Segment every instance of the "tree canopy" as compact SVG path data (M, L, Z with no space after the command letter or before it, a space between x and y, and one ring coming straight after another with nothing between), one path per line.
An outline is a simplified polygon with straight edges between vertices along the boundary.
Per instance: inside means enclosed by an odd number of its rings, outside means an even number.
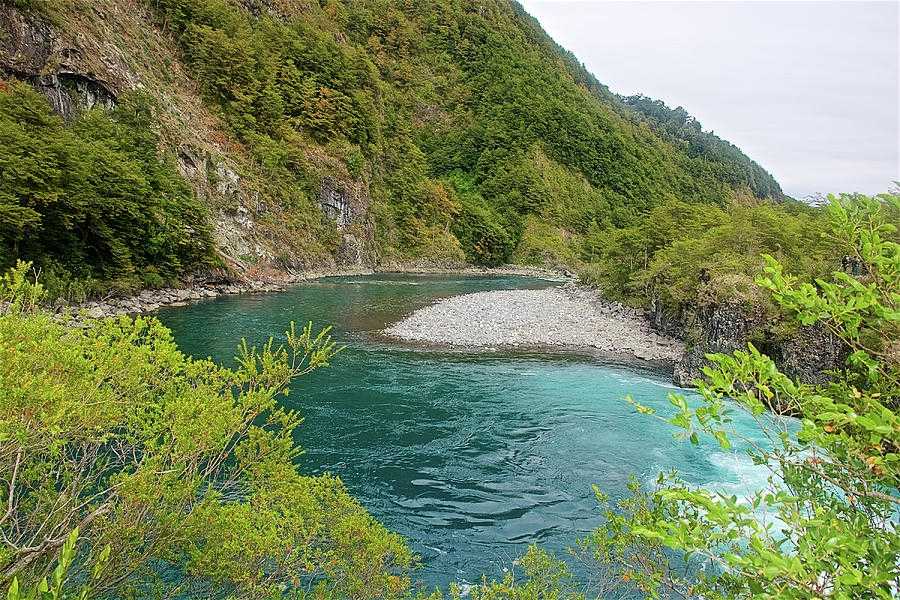
M52 113L45 99L25 84L16 83L0 90L0 266L7 269L19 259L32 259L45 273L44 279L55 295L82 296L103 290L102 280L126 291L171 281L188 271L213 264L212 241L206 210L167 157L159 157L151 99L138 93L125 99L117 109L109 113L99 109L85 112L69 123Z

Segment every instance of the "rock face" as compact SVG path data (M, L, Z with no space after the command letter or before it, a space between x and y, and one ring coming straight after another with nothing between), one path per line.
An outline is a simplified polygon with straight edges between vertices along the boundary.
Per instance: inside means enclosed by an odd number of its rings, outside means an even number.
M336 257L337 265L354 267L371 266L375 265L374 246L374 227L369 216L370 200L365 187L357 181L339 181L333 177L325 176L322 181L319 197L319 205L325 217L334 222L341 238Z
M704 355L712 353L730 353L736 350L744 349L753 332L762 325L760 315L751 314L743 307L733 303L701 308L694 316L695 328L699 330L699 339L689 345L675 369L673 379L676 384L683 387L691 386L693 381L702 377L702 368L710 364Z
M680 338L684 336L684 316L683 311L676 311L668 310L664 307L662 302L657 299L652 301L647 317L654 329L662 333L671 337Z
M771 348L770 354L783 373L802 382L812 384L822 384L828 382L828 372L840 369L847 359L849 351L846 345L838 338L820 325L801 327L783 340L776 341Z
M0 6L0 30L6 35L0 36L0 73L30 82L34 87L45 95L53 108L57 113L68 119L80 110L100 106L110 108L115 106L117 94L114 85L95 73L84 49L73 41L59 37L50 25L29 19L10 6Z
M339 231L342 231L348 227L352 221L351 212L351 204L346 190L339 186L337 182L331 177L327 177L323 179L319 199L319 204L325 216L335 222Z
M760 312L737 304L722 304L701 309L691 315L690 324L683 327L693 333L684 353L676 365L673 377L674 384L684 387L691 387L693 381L702 378L702 368L710 364L704 355L714 353L729 353L746 348L751 339L757 347L772 358L783 373L803 383L820 384L828 380L828 372L841 369L847 356L846 347L835 337L820 326L801 327L796 331L781 337L776 337L771 330L770 324Z

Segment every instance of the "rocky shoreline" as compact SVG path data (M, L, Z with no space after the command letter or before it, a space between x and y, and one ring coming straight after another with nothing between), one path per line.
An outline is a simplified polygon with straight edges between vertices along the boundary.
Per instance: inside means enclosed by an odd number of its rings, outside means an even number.
M448 298L422 309L381 332L387 338L434 347L489 350L514 349L522 351L584 353L609 363L617 361L670 373L676 385L690 388L706 363L705 354L746 348L748 329L756 324L753 318L726 305L701 312L695 320L701 338L688 347L678 339L684 335L685 324L603 299L595 289L577 285L571 272L530 267L510 266L487 268L396 263L383 265L376 269L362 268L317 269L298 272L275 271L243 277L210 274L186 281L182 287L144 290L134 296L114 297L48 307L77 321L87 319L151 313L165 306L179 306L220 296L277 292L300 283L325 277L401 273L476 276L527 276L564 284L547 290L498 290ZM820 383L827 380L827 372L841 367L848 351L826 332L813 328L803 328L794 335L767 341L764 348L784 372L804 383Z
M452 268L434 268L411 265L391 265L382 269L347 269L313 270L296 273L279 273L263 278L237 280L227 279L212 280L206 279L175 288L146 289L135 295L92 300L81 303L57 306L58 311L68 310L94 319L124 315L149 313L166 306L182 306L192 302L226 295L267 293L281 291L292 285L324 277L339 276L369 275L379 273L486 275L512 275L533 277L555 281L568 281L573 275L569 273L537 268L508 266L488 269L474 267Z
M448 298L416 311L401 321L385 329L383 335L404 341L452 347L492 349L521 349L540 348L586 350L631 357L646 361L677 362L685 352L682 342L655 332L643 312L601 299L595 290L571 283L562 286L539 290L502 290L474 293Z

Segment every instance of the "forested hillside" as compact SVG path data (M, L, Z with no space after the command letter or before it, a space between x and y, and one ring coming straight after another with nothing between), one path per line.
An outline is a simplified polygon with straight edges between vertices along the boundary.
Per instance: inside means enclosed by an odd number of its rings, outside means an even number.
M832 196L828 207L814 208L786 197L772 176L732 144L703 129L684 109L611 92L510 0L0 0L0 580L9 600L82 598L510 599L611 597L750 598L892 598L899 588L900 444L900 194ZM231 312L184 321L190 334L208 328L211 340L250 330L261 345L241 341L230 365L190 357L159 319L49 310L51 302L131 294L142 288L197 283L241 289L232 279L261 280L312 268L495 265L508 262L570 268L603 291L570 291L617 322L633 312L606 299L646 308L656 330L686 341L674 381L699 388L693 397L651 381L627 400L642 417L663 421L702 454L661 445L657 430L634 424L605 397L644 377L559 359L560 343L542 367L540 348L484 361L413 349L395 352L373 330L384 305L405 300L379 277L377 302L341 289L299 305L286 296L269 308L279 316L334 302L361 328L341 332L349 351L311 324L267 339L268 315L240 298ZM408 541L377 520L330 469L366 480L386 504L440 541L424 548L442 555L477 546L497 550L491 567L504 567L501 581L478 576L463 588L463 570L447 569L448 594L418 582L419 558ZM516 561L511 554L521 541L547 542L554 527L582 535L601 511L570 509L575 482L589 495L590 476L616 488L593 487L604 519L566 554L575 571L535 545ZM317 385L346 404L322 401L311 384L319 369L345 357L350 367ZM302 444L321 449L324 437L334 446L361 444L359 455L326 451L301 464ZM299 430L305 411L322 404L318 439ZM682 345L641 324L639 331L673 355ZM562 311L581 329L601 326L567 304ZM593 428L606 447L580 446L575 432ZM365 390L397 387L404 395L366 396ZM538 519L531 507L551 505L558 516ZM481 316L469 320L488 331L495 323ZM689 467L681 480L669 458ZM739 499L734 481L754 488ZM502 545L480 536L494 527ZM483 369L496 361L508 375Z
M579 265L592 260L598 238L643 223L648 212L664 204L725 207L737 195L782 198L776 181L735 147L703 131L687 114L613 95L541 30L518 4L505 0L477 0L413 3L400 1L172 0L118 0L109 3L18 0L3 7L0 65L8 82L1 91L7 105L21 105L48 125L22 131L22 113L3 112L4 159L0 168L4 189L20 189L22 172L33 172L45 198L71 198L76 182L36 171L43 159L34 148L41 136L63 131L70 144L96 147L97 128L105 127L106 143L115 147L100 167L96 161L75 165L57 157L58 169L78 172L97 189L109 189L110 220L138 199L122 197L112 176L127 172L138 150L146 172L158 173L134 194L147 194L145 215L118 223L95 218L100 192L79 203L52 203L27 192L3 196L2 266L22 257L52 268L61 289L101 290L110 281L123 288L155 284L157 278L136 275L150 265L164 281L218 264L240 271L266 268L291 269L314 265L416 262L434 264L522 262ZM18 79L33 84L68 121L53 120L39 99L11 81ZM156 254L131 257L122 252L152 239ZM23 244L15 219L29 218L28 244ZM46 244L64 232L76 251ZM136 101L141 104L141 121L122 122ZM67 280L94 282L87 289Z

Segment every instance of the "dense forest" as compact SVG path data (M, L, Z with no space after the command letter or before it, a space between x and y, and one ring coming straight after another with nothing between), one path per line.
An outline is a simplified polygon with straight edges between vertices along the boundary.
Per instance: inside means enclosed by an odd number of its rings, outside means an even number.
M22 83L3 87L0 98L0 171L3 183L0 193L0 218L2 222L2 262L7 266L21 256L39 258L44 280L58 292L71 297L95 294L109 288L125 291L172 282L188 268L210 266L213 262L212 240L206 211L170 160L158 158L158 140L152 126L150 100L144 96L129 97L112 112L89 111L69 123L52 113L45 99Z
M178 43L168 60L180 60L245 167L242 174L264 204L275 207L281 239L306 239L293 253L308 264L329 260L337 248L332 223L324 222L316 202L324 163L364 188L374 229L374 262L467 262L491 266L511 261L579 269L598 255L598 241L642 225L654 207L676 203L719 210L741 197L782 199L778 183L735 147L704 131L682 110L670 111L659 103L620 98L606 91L572 56L557 46L517 4L503 0L428 3L340 1L314 3L220 0L154 0L135 7L160 34ZM3 265L23 257L59 275L61 283L51 291L117 289L150 285L210 265L209 241L203 235L215 214L192 202L173 168L171 140L182 134L170 122L165 108L125 94L121 107L107 115L97 108L65 124L50 117L34 96L23 107L47 124L24 131L4 131L6 151L16 163L1 162L0 178L14 186L21 170L37 170L41 157L28 145L63 130L70 145L93 146L93 127L103 125L118 153L102 163L119 176L137 159L157 176L142 187L160 207L149 224L141 218L114 223L92 223L88 204L66 208L78 224L79 246L60 260L40 239L59 239L65 226L39 198L26 195L5 197L5 231L16 228L16 219L30 215L31 243L24 245L8 232L3 237ZM83 3L19 2L31 19L45 19L62 27L94 9ZM115 209L132 201L116 191L122 182L103 172L85 155L84 165L59 165L64 171L78 166L89 180L108 189ZM40 173L45 194L68 198L79 183ZM159 240L156 257L124 256L123 251L139 239ZM9 108L28 92L10 83L1 91ZM193 229L202 233L190 238L197 248L180 248L179 234ZM133 273L145 262L160 273L142 279ZM15 129L19 114L5 108L6 129ZM286 264L292 261L289 251L269 261Z

